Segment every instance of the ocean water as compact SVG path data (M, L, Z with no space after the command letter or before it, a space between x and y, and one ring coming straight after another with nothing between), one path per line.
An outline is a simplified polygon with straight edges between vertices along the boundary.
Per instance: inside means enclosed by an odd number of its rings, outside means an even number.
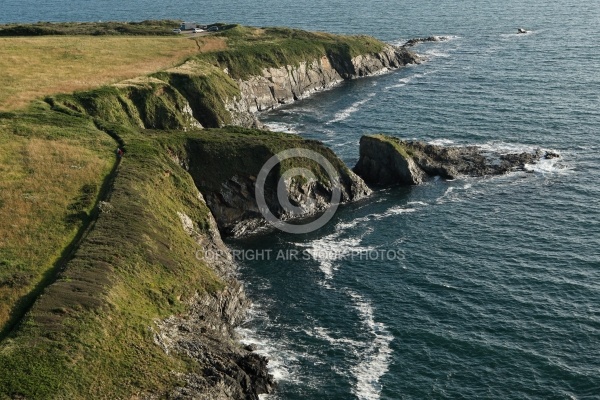
M388 133L404 138L453 145L478 145L494 150L551 149L563 156L502 177L430 181L422 186L381 190L369 199L340 208L330 223L320 230L306 235L277 234L229 242L233 248L262 251L264 259L240 261L240 274L254 303L251 320L240 329L245 341L254 343L271 359L270 366L280 385L270 399L600 399L600 52L600 7L595 2L567 1L391 1L363 2L284 0L223 2L78 0L69 2L8 0L1 5L0 22L51 20L136 20L171 17L202 22L225 21L260 26L281 25L340 33L367 33L395 44L416 36L445 35L451 40L415 46L415 51L427 58L427 62L378 77L357 80L262 116L271 126L325 142L351 167L357 162L359 136L368 133ZM518 26L532 31L527 35L515 35Z

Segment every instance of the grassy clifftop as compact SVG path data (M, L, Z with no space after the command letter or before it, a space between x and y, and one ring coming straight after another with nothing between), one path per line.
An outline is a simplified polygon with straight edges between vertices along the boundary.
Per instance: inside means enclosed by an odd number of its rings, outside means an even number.
M198 57L222 68L226 68L231 76L236 79L245 79L253 75L260 75L263 68L296 65L303 61L318 59L324 56L341 59L349 59L362 54L371 54L380 52L384 48L385 44L374 38L367 36L346 36L317 32L310 32L287 28L254 28L234 25L219 35L226 39L229 48L222 50L203 54Z
M130 36L135 35L147 36L152 35L162 36L173 35L172 29L178 27L181 22L173 20L145 20L147 21L135 22L66 22L62 23L40 22L32 24L12 24L0 25L0 36L27 36L72 35L91 35L95 36L114 35Z
M264 148L273 153L293 146L321 150L338 168L348 169L319 143L288 135L235 128L199 130L198 121L208 128L230 124L223 102L240 94L236 81L264 68L295 64L307 59L331 55L347 57L379 51L384 44L368 37L346 37L278 28L253 28L223 25L223 33L195 38L103 38L70 36L34 38L0 38L0 53L0 68L11 77L2 83L9 94L0 99L0 165L0 341L0 398L54 399L135 398L148 394L164 396L189 373L202 374L206 365L181 354L167 354L154 340L157 320L190 312L190 300L197 294L215 294L227 285L208 263L195 257L200 244L183 228L180 214L190 217L197 235L210 237L210 211L200 198L194 178L180 166L174 154L200 148L223 161L204 173L209 185L237 171L247 172L246 163L257 169L255 149ZM117 146L125 147L125 157L119 163L114 154ZM157 62L147 69L140 67L146 57ZM42 62L29 66L40 48ZM98 81L87 81L99 71L106 73ZM323 173L316 165L310 166L318 176ZM283 165L283 170L297 166L290 162ZM112 60L114 68L106 66Z

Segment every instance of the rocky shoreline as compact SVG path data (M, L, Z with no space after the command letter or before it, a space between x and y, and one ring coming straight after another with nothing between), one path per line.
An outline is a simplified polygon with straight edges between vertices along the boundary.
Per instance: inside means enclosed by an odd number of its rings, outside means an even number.
M226 256L209 262L225 283L225 289L215 295L198 295L189 302L189 313L170 317L156 322L154 341L168 354L174 352L185 355L205 366L202 374L189 374L179 377L185 384L173 389L167 397L177 399L239 399L256 400L260 394L270 393L276 385L269 372L267 359L255 353L253 348L241 346L234 329L245 321L250 302L246 297L242 284L235 277L235 263L226 255L230 252L221 239L221 234L237 237L259 232L268 225L261 214L254 195L256 177L265 161L274 155L269 143L258 144L253 156L256 162L242 164L239 170L228 171L224 180L207 179L206 172L218 168L226 154L206 150L208 144L190 140L183 152L171 155L173 159L193 177L198 189L198 199L210 207L210 235L201 235L189 217L180 215L183 228L201 247ZM347 62L331 62L327 57L293 66L265 69L262 75L238 82L242 97L227 103L227 107L232 116L233 126L262 127L255 114L308 96L312 93L330 88L344 80L380 74L413 62L419 62L419 57L403 48L386 46L383 52L374 55L358 56ZM291 215L278 205L276 181L269 180L266 195L267 203L281 220L304 218L318 214L331 206L331 188L326 181L309 182L287 179L284 185L291 203L301 206L300 214ZM334 165L340 177L342 203L356 201L370 195L371 191L362 179L344 165L333 152L318 142L303 140L292 145L312 149L322 154ZM231 149L218 149L227 152Z
M283 105L305 98L314 93L332 88L343 81L382 74L409 64L421 63L421 58L404 46L398 47L387 44L381 52L373 54L360 55L347 60L324 56L318 59L304 61L295 66L289 65L277 68L265 68L260 76L254 76L245 80L237 80L242 96L227 100L226 107L232 117L232 125L265 128L256 117L256 113L271 110Z
M5 113L1 118L20 132L24 120L32 132L47 132L49 141L65 133L56 126L73 126L71 139L86 149L94 143L82 142L86 129L122 149L110 175L106 176L96 207L90 204L90 225L56 271L56 280L49 283L3 345L1 369L10 386L0 392L14 398L34 398L39 387L48 393L45 398L254 399L273 390L275 383L268 370L268 360L240 342L235 329L245 321L250 302L236 276L236 267L221 237L252 235L270 226L263 213L267 207L280 222L314 217L335 205L367 199L375 186L418 184L434 174L450 179L460 175L500 174L557 154L546 153L501 155L490 157L479 149L438 147L384 136L364 137L361 141L361 159L352 172L324 143L289 134L253 129L262 126L255 115L328 89L346 80L381 74L422 60L408 48L420 42L445 40L437 37L413 39L401 47L390 46L369 37L319 34L281 28L252 28L229 24L214 39L227 45L222 50L202 52L174 67L149 75L86 91L48 96L26 113ZM264 179L264 204L257 204L256 187L266 162L273 159L279 162ZM286 151L293 151L294 161L278 158ZM317 160L305 157L306 151L318 155ZM334 178L323 164L331 164ZM206 256L207 252L220 255L216 258Z
M223 260L213 265L226 282L226 289L216 296L197 296L190 305L191 313L184 316L173 316L157 323L156 341L166 352L177 351L208 366L202 375L194 374L182 377L187 383L170 393L173 398L229 399L257 399L259 394L271 392L276 384L268 370L268 360L237 344L234 328L243 322L250 303L245 296L242 285L235 279L235 266L231 261ZM503 174L537 162L542 158L559 157L553 153L540 151L506 154L494 154L477 147L453 147L437 146L415 141L405 141L389 136L362 136L360 143L360 158L353 170L349 170L333 152L318 142L300 139L288 144L283 136L277 140L284 147L299 147L310 148L323 154L334 164L341 178L342 203L364 199L372 193L369 186L416 185L435 175L452 180L462 175L479 176ZM221 240L221 235L237 237L253 235L269 226L255 200L256 177L267 160L275 155L278 148L255 132L251 143L239 142L227 148L212 149L209 140L195 139L187 143L185 150L175 156L175 161L190 174L211 211L212 234L210 238L194 237L204 248L211 247L223 254L228 254L228 250ZM336 66L326 58L293 66L265 69L262 75L238 82L243 96L226 104L236 125L260 127L256 114L305 97L317 91L329 88L343 80L378 74L411 62L419 62L418 57L403 48L388 46L385 51L374 56L353 58L350 64ZM280 173L266 183L267 204L281 220L292 220L316 215L331 206L331 187L325 182L305 182L283 177ZM283 179L285 192L289 201L301 209L301 214L288 214L280 207L277 192L279 179ZM252 160L224 166L222 160L238 152L237 145L252 153ZM444 38L413 39L408 46L424 41L438 41ZM182 222L191 236L197 235L183 216ZM208 177L206 171L220 170L217 178Z

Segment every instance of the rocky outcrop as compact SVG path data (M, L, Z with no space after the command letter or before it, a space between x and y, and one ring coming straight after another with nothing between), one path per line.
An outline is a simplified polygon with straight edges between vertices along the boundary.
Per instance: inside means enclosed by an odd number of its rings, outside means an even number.
M222 241L213 217L209 215L208 220L210 226L207 233L203 234L190 217L182 213L178 213L184 230L200 245L201 251L196 254L197 258L209 264L225 283L224 288L214 294L198 294L189 301L188 312L184 315L174 315L164 320L156 322L154 341L168 354L175 352L188 357L202 366L201 373L190 373L179 377L185 384L175 388L168 394L168 398L179 399L200 399L213 400L217 399L258 400L259 394L270 393L274 386L273 378L268 371L266 358L239 344L234 329L246 320L250 303L241 284L235 279L235 267L228 249ZM199 201L205 203L202 195L197 193Z
M274 216L283 221L309 217L324 211L331 206L333 200L334 183L340 189L340 203L356 201L370 195L371 191L361 178L348 169L342 161L329 149L320 142L302 139L296 136L269 132L251 131L252 134L219 133L212 137L209 132L202 136L188 141L185 151L180 157L181 164L189 171L198 188L202 192L222 234L237 237L250 234L268 226L261 208L267 206ZM290 149L305 149L321 154L333 167L339 179L338 183L332 182L323 168L313 161L308 159L299 151L298 156L281 162L274 166L266 179L264 187L265 205L258 205L256 198L256 190L257 178L268 160L282 151ZM289 175L285 172L294 169L301 169L307 172L306 176L295 174ZM283 197L288 206L282 205L278 196L278 187L284 191ZM219 141L222 145L215 145L215 141ZM306 177L312 173L314 179Z
M430 37L425 37L413 38L407 41L403 46L404 47L412 47L418 44L429 42L440 42L448 40L448 37L442 36L428 36Z
M226 107L231 112L233 125L252 127L257 126L255 113L272 109L284 104L290 103L308 96L315 92L325 90L334 86L345 80L379 74L408 64L420 62L418 56L402 47L387 45L381 52L373 54L366 54L347 59L337 56L328 56L324 55L319 59L303 61L297 65L289 65L277 68L273 67L264 69L261 76L254 76L245 80L238 80L241 96L228 100Z
M71 114L81 114L105 121L143 129L180 130L185 131L203 129L202 125L194 116L191 104L175 87L161 80L151 77L139 77L94 90L52 96L45 99L55 110Z
M353 171L369 184L380 186L386 186L394 184L413 185L422 183L425 177L425 173L416 165L415 161L391 141L379 140L375 137L367 136L362 136L360 142L360 158Z
M511 153L499 153L485 150L476 146L467 146L463 147L455 146L449 147L433 145L417 141L403 141L395 137L380 135L362 137L360 143L360 158L353 170L368 183L374 185L384 186L396 184L412 185L422 183L427 176L440 176L447 179L453 179L461 175L474 176L497 175L518 169L524 169L526 164L534 164L542 158L554 158L558 154L539 150L533 152Z

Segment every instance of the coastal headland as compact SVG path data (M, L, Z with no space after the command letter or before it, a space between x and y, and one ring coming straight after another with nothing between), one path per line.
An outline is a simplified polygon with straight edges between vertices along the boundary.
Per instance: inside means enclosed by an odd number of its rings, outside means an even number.
M367 198L373 189L367 185L417 184L436 171L446 171L449 178L461 174L488 174L490 169L459 169L442 151L384 136L361 140L361 161L353 171L322 143L264 129L256 114L325 90L345 80L377 75L423 60L407 47L395 47L368 36L344 36L282 28L259 28L217 23L218 30L198 37L173 34L174 21L151 21L142 23L0 25L0 59L7 76L0 102L0 259L0 398L48 399L53 398L146 398L256 399L276 386L267 369L268 360L238 342L234 328L245 320L249 302L235 276L235 266L229 259L207 259L197 256L208 249L228 253L221 235L244 236L269 227L255 201L256 179L267 160L287 149L306 149L321 155L335 168L340 182L333 182L317 162L299 159L282 161L266 180L265 202L281 220L315 216L329 207L334 186L339 184L342 203ZM278 182L282 182L289 200L302 211L291 216L277 204ZM544 156L504 158L502 173ZM297 167L312 171L315 180L285 174ZM402 166L415 164L414 175L408 180Z

